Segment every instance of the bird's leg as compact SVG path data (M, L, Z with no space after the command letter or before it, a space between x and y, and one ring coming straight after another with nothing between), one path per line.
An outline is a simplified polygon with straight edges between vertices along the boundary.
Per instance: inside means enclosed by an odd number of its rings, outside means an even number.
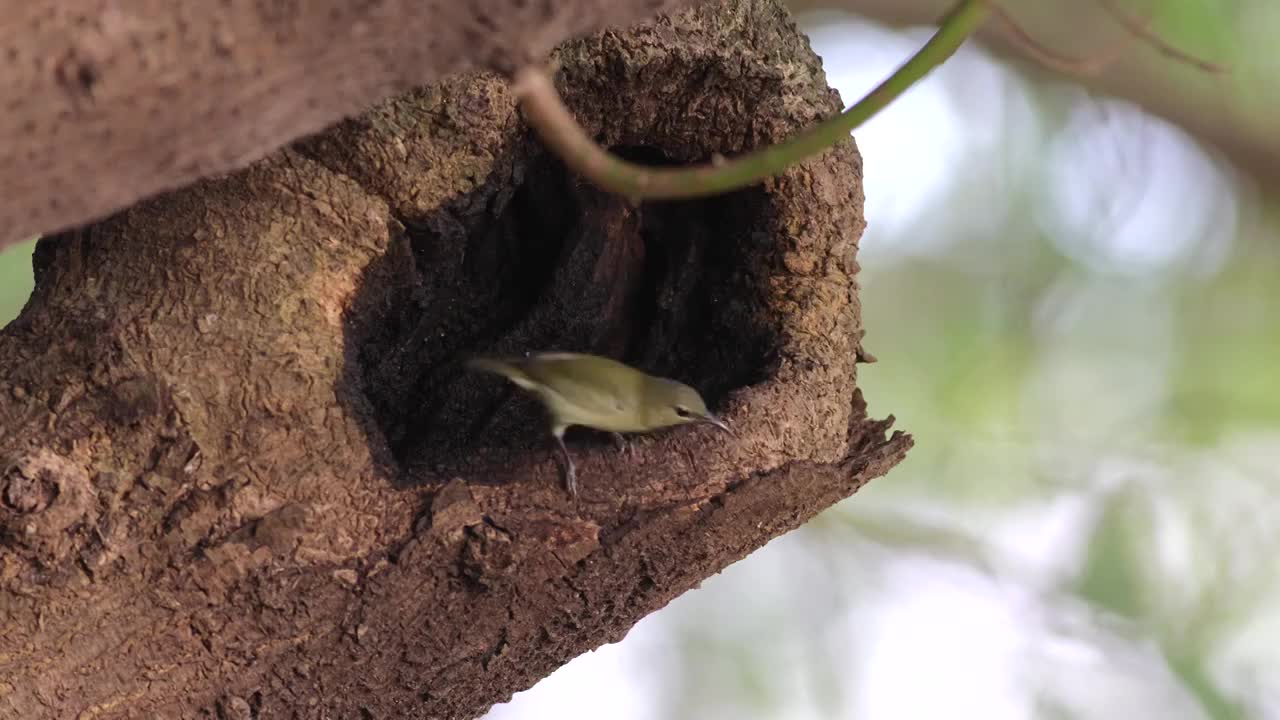
M613 432L611 434L620 452L624 454L630 459L634 459L635 454L635 450L633 445L629 443L627 439L621 433Z
M564 480L568 493L575 498L577 497L576 476L576 470L571 456L568 451L563 439L564 428L559 428L553 433L561 451L564 462Z

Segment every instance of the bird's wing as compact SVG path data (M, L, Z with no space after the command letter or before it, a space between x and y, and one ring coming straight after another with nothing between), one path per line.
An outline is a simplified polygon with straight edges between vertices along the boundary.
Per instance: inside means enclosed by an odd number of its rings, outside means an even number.
M489 372L504 376L516 384L528 390L537 390L537 382L527 372L522 361L487 357L475 357L467 360L466 365L470 370Z
M534 380L559 396L566 403L588 415L606 417L630 411L636 405L639 389L634 380L634 371L620 373L612 372L618 364L608 359L567 353L549 353L538 356L538 362L522 363L522 369Z

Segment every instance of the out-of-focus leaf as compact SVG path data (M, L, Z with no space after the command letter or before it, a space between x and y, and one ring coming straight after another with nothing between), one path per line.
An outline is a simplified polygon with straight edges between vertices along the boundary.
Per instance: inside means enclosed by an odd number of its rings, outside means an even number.
M32 239L6 248L0 252L0 327L4 326L18 314L30 295L33 285L33 279L31 263L31 256L36 240Z
M923 519L906 513L885 509L861 508L852 502L841 507L838 511L823 514L824 526L846 528L864 539L901 550L926 552L935 557L946 558L983 569L989 569L985 544L961 529L929 523Z
M1244 714L1241 706L1224 695L1206 672L1205 663L1208 659L1205 654L1186 654L1170 653L1168 659L1170 666L1190 692L1195 695L1208 715L1215 720L1243 720Z
M1099 518L1089 546L1077 590L1079 595L1094 605L1125 617L1139 619L1149 610L1148 593L1153 590L1147 570L1150 555L1144 549L1150 547L1152 524L1144 499L1127 486L1110 495Z

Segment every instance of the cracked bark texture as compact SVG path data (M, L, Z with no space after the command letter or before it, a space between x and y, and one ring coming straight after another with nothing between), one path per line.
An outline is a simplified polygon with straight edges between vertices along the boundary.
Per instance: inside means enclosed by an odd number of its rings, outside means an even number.
M632 206L576 182L532 137L499 77L472 71L402 95L232 174L204 180L37 245L34 297L0 341L0 716L30 718L464 718L476 716L583 652L620 639L639 618L885 473L905 455L911 439L868 417L855 379L862 335L854 256L863 226L860 158L851 140L765 184L717 199ZM624 31L607 31L560 46L558 84L582 123L606 145L647 162L693 162L782 140L841 107L817 60L777 0L721 0ZM470 353L552 348L603 352L696 385L737 430L736 438L703 427L637 437L632 460L589 431L570 431L583 494L576 503L564 494L541 416L529 401L490 377L464 373L459 362Z

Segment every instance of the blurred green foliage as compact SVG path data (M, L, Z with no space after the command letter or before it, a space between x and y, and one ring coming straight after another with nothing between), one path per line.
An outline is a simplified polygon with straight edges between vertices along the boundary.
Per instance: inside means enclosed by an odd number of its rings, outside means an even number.
M31 262L31 256L35 243L35 239L9 247L0 252L0 327L6 324L18 314L30 295L33 285Z

